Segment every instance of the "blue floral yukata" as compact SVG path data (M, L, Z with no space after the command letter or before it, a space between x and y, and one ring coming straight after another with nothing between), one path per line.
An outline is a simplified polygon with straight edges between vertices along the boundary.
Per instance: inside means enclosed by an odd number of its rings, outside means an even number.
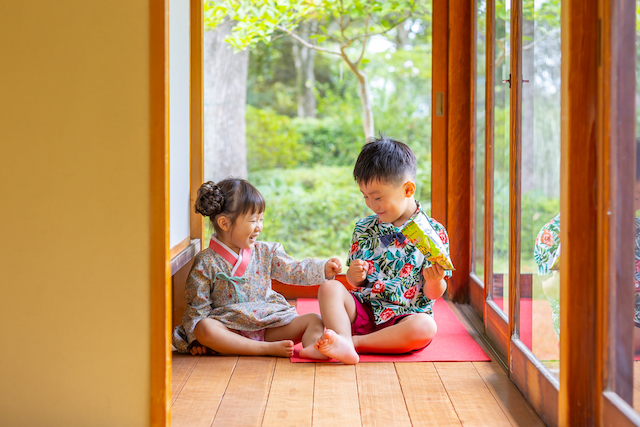
M537 237L534 248L534 259L538 267L538 275L542 276L550 274L559 269L559 259L561 251L560 236L560 214L559 214L542 227ZM634 325L640 328L640 218L635 218L635 261L634 282L635 296ZM560 316L560 306L559 301L553 298L547 297L552 309L552 321L555 333L559 336Z
M194 330L198 322L206 317L219 321L231 330L251 339L264 340L264 329L288 325L297 315L296 309L288 303L282 295L274 291L271 286L272 278L284 283L302 285L319 285L325 281L325 261L309 258L302 261L298 261L286 254L281 244L257 241L253 249L245 249L238 255L213 236L209 247L197 254L186 283L185 292L187 307L183 316L183 323L174 329L172 343L179 352L187 353L195 340Z
M373 312L376 325L383 323L399 315L415 313L425 313L433 316L432 308L434 301L429 299L424 295L422 270L431 266L431 262L427 260L420 250L400 233L402 227L396 227L391 223L380 222L376 214L357 221L353 234L352 243L347 265L357 259L367 261L368 265L367 277L363 285L353 291L353 295L362 303L369 304ZM449 249L448 235L444 227L434 219L428 218L431 224L440 237L448 253ZM445 276L451 277L452 270L445 270ZM422 209L418 202L418 211L411 217L414 218Z

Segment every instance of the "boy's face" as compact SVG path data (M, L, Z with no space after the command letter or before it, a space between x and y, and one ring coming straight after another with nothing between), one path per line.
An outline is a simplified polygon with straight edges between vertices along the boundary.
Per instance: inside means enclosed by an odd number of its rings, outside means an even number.
M367 205L379 218L380 222L392 223L396 226L400 226L410 218L416 210L417 206L414 199L415 185L411 180L407 180L402 184L394 184L382 183L379 181L373 181L367 184L360 183L359 187Z

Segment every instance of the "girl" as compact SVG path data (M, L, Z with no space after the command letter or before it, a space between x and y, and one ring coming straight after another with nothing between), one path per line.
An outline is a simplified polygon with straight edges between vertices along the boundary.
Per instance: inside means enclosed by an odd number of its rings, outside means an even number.
M183 323L173 331L173 344L179 351L202 355L207 348L218 354L292 356L294 343L302 341L304 347L299 356L316 359L327 359L313 345L323 332L325 327L317 314L297 315L295 308L288 304L284 297L271 289L271 278L290 284L312 285L319 284L341 272L341 262L335 257L325 262L308 258L300 263L285 253L281 244L256 241L262 229L265 201L257 189L245 180L229 178L217 183L207 182L198 189L195 211L211 219L215 232L208 247L197 255L186 282L185 295L188 305L183 317Z

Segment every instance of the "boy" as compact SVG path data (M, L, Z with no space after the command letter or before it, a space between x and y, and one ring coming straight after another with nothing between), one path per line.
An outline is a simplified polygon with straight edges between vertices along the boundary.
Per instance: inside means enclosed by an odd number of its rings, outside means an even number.
M354 176L367 205L375 214L357 222L353 235L346 276L352 292L336 281L322 283L318 293L321 314L327 330L316 342L315 347L323 354L347 364L356 364L359 360L358 352L399 354L422 349L430 343L437 330L432 311L433 302L447 290L444 277L452 275L450 271L428 261L416 247L399 232L404 224L422 210L421 206L415 199L416 159L411 149L404 144L381 135L380 139L374 139L363 147L354 167ZM441 238L448 253L448 238L444 227L429 217L432 225Z

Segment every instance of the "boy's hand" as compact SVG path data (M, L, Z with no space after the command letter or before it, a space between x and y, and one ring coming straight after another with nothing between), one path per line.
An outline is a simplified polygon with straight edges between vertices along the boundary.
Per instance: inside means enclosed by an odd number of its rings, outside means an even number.
M444 278L445 271L443 267L436 263L434 263L429 267L422 271L424 279L428 282L439 281Z
M350 284L354 286L357 286L365 280L366 280L368 268L368 263L363 260L357 259L352 261L347 272L347 278Z
M342 271L341 261L337 258L331 258L326 262L325 267L325 278L327 279L331 279L335 277L336 275L341 273Z

